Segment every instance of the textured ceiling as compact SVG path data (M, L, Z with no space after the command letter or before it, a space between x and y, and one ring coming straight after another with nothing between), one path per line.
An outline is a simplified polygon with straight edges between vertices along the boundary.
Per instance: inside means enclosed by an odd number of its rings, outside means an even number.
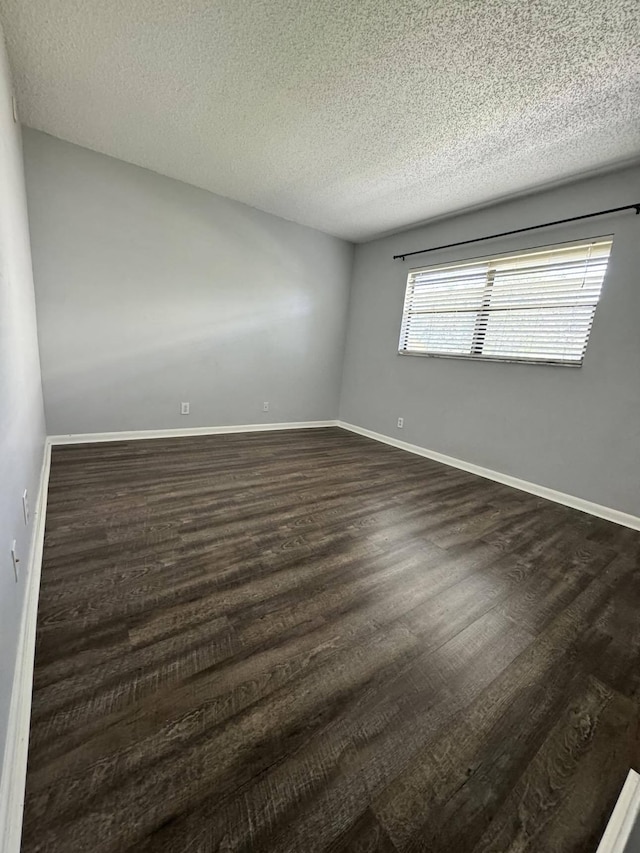
M397 228L633 158L640 154L640 0L215 0L0 0L0 11L13 67L21 120L29 126L294 220L357 241Z

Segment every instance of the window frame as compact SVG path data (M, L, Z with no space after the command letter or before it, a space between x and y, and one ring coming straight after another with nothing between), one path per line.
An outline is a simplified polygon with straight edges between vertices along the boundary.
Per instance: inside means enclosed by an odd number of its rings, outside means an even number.
M428 358L461 359L467 361L540 365L555 367L582 368L591 336L596 313L606 281L615 235L610 233L520 249L508 250L477 256L472 256L428 266L418 266L408 269L406 277L397 354L401 356ZM481 304L476 313L476 319L469 353L453 353L419 352L401 348L405 326L406 305L409 294L409 284L411 276L415 273L485 262L493 260L498 261L514 256L531 254L585 244L611 241L606 268L598 298L593 308L593 313L586 337L582 359L577 361L548 360L528 357L484 355L481 350L486 332L488 318L491 314L490 297L496 270L489 267ZM480 347L479 353L473 351ZM435 313L448 313L444 311Z

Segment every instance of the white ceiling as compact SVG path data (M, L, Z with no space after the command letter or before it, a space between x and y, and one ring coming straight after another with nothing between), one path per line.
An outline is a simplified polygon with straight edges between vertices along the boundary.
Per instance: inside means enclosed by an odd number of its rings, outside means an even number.
M22 121L29 126L345 238L361 241L377 234L634 158L640 153L640 0L223 0L0 0L0 17L5 28Z

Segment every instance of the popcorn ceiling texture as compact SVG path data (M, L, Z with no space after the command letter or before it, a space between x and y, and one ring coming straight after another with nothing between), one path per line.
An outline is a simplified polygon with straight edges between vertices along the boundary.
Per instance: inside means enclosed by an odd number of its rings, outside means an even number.
M0 0L22 122L33 128L357 242L406 225L634 158L640 153L640 0L231 0Z

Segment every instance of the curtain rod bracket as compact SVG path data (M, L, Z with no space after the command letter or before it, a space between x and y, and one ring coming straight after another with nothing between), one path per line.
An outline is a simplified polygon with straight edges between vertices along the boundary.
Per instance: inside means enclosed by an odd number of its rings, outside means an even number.
M407 257L478 242L495 239L502 237L567 223L605 215L633 209L635 210L636 215L640 215L640 203L636 203L583 215L513 230L454 243L437 246L393 256L394 260L400 259L404 262Z

